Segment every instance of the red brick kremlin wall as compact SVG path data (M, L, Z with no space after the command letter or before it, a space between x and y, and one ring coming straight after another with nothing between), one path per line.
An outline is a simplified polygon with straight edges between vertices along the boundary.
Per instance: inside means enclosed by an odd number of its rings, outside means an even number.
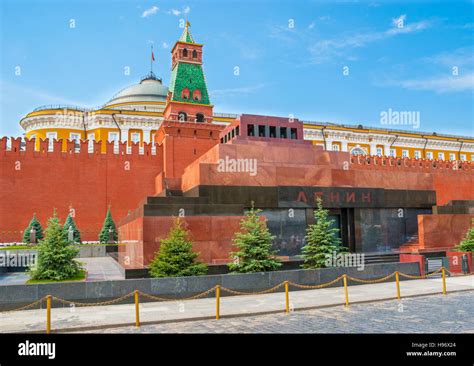
M157 178L167 164L169 176L176 177L184 191L200 184L245 185L305 185L351 187L381 187L395 189L409 189L436 190L439 206L451 200L474 199L474 164L466 163L454 170L452 162L438 162L409 159L351 157L348 153L322 151L321 147L263 142L240 142L233 144L220 144L216 146L218 133L212 129L198 132L207 136L194 136L194 129L184 128L173 136L174 142L167 155L163 151L163 145L157 147L156 155L151 155L151 145L145 144L145 155L138 154L138 145L132 146L132 154L126 154L126 143L119 143L119 154L113 154L113 144L107 144L107 153L100 154L100 142L95 142L93 153L88 153L87 142L81 142L81 153L74 152L74 142L68 142L68 152L61 152L61 141L54 141L54 152L47 152L48 141L40 141L40 151L34 151L34 141L27 141L25 152L20 150L20 139L12 140L11 149L6 150L6 137L0 140L0 242L19 240L35 211L44 228L55 207L61 220L65 220L70 207L74 208L76 215L75 220L82 232L82 240L96 240L109 204L116 222L138 207L140 202L149 196L159 193L156 189L162 185L163 175L157 182ZM217 172L217 160L226 156L233 158L258 158L258 174L254 176L244 173ZM194 159L198 160L183 169L186 164ZM178 173L184 169L182 180ZM178 136L190 134L185 138Z
M64 222L71 206L75 211L75 221L81 231L83 241L97 240L109 204L116 223L131 210L135 209L144 198L155 193L155 178L162 170L163 155L161 149L157 148L156 155L152 155L151 144L144 144L144 155L139 154L139 145L132 146L132 154L126 154L126 143L119 143L119 154L114 154L113 143L107 143L107 153L100 153L100 142L95 142L94 153L89 153L87 141L81 143L80 153L74 152L74 142L68 141L68 152L61 152L61 140L54 142L54 152L48 152L48 141L40 141L40 151L34 151L34 141L27 141L25 152L20 150L20 139L12 139L11 150L7 151L6 146L7 140L4 136L0 141L0 242L9 242L22 240L24 230L35 212L44 229L48 219L56 208L60 221Z

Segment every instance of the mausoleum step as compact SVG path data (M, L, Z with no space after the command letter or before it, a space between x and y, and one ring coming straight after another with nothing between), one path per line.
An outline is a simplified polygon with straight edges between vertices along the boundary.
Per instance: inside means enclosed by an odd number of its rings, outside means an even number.
M244 205L238 204L205 204L199 203L195 204L181 203L176 203L155 204L148 204L144 205L144 216L174 216L178 217L183 216L228 216L237 216L244 215Z
M394 263L399 262L399 254L389 253L391 254L375 254L365 255L365 264L380 263Z

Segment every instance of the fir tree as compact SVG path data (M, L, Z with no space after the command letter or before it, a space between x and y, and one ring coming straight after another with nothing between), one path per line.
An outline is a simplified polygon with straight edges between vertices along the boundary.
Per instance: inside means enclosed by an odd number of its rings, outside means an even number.
M30 232L33 227L35 228L36 232L36 239L37 241L43 239L44 236L42 227L40 223L37 219L35 212L33 216L33 217L28 226L25 230L24 233L23 238L23 242L29 244L30 242Z
M307 228L307 233L306 238L307 244L302 249L302 253L304 261L302 268L312 269L315 268L322 268L326 267L326 262L327 256L332 256L335 251L337 253L345 251L345 248L341 246L341 240L337 235L340 229L336 228L330 228L333 224L334 220L329 220L328 217L329 211L323 208L321 199L317 198L316 202L317 208L314 212L316 223L311 225Z
M109 241L110 236L109 232L111 228L112 229L113 237L113 241L117 241L118 240L118 236L115 223L114 222L112 218L111 212L109 207L106 216L103 226L99 235L99 239L100 243L108 243Z
M161 241L159 250L150 264L150 274L154 277L170 277L193 276L203 275L207 273L207 265L196 261L199 254L192 251L193 243L189 240L187 231L182 227L182 223L180 219L176 218L167 238Z
M458 246L458 250L465 252L474 252L474 218L471 222L472 224L471 228L467 231L466 236L460 243Z
M69 241L69 228L71 227L73 231L73 242L76 243L81 243L81 237L80 232L75 223L71 214L69 214L63 227L66 235L67 240Z
M82 268L79 262L74 259L78 253L79 249L69 244L65 233L55 213L54 216L48 220L48 225L45 231L45 237L38 246L37 261L34 267L29 269L32 279L39 280L48 280L61 281L78 276Z
M276 270L281 266L281 262L275 257L277 252L272 249L272 242L275 238L269 231L265 220L257 215L262 211L254 208L254 204L252 201L252 207L246 214L246 218L240 221L241 232L237 232L233 240L234 244L239 250L230 254L235 258L235 262L228 264L230 270L241 273L247 273L269 271Z

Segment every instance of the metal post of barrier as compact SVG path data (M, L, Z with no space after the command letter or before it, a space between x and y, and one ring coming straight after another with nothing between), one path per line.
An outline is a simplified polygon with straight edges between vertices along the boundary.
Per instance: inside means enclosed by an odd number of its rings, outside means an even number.
M286 281L284 282L285 286L285 297L286 303L285 312L288 313L289 313L289 285L288 281Z
M399 272L397 270L395 273L396 283L397 295L397 299L399 300L401 299L400 290L399 276Z
M136 327L140 327L139 310L139 295L138 290L135 290L134 293L135 307L136 323Z
M51 330L51 313L52 297L53 296L49 295L47 297L47 316L46 329L46 333L49 334L50 334Z
M446 274L445 269L446 268L442 267L442 274L443 290L443 295L446 295L447 291L446 290Z
M344 289L345 293L345 306L349 306L348 288L347 283L347 276L345 273L343 276Z
M220 285L217 285L216 288L216 320L219 320L220 316Z

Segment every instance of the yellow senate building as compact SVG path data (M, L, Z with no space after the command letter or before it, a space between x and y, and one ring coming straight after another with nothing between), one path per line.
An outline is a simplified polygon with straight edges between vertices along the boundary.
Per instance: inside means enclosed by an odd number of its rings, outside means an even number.
M48 138L51 143L55 139L62 139L64 151L66 147L66 140L75 140L102 141L102 151L105 151L105 141L118 141L142 144L152 142L156 131L163 120L163 112L169 88L163 84L161 79L157 77L151 72L137 84L129 86L120 91L105 104L98 108L90 109L73 106L42 106L27 114L20 122L21 127L25 130L25 137L36 140L36 147L39 148L39 140ZM218 114L213 115L214 123L221 124L228 124L238 116L230 114Z
M163 120L163 113L169 88L163 84L161 80L151 72L137 84L127 87L119 92L101 107L90 109L72 106L41 106L25 116L19 123L25 131L25 137L36 140L36 147L39 148L39 140L48 138L50 143L55 139L63 139L63 149L66 150L66 140L75 140L102 141L101 150L105 151L105 141L136 143L142 144L154 141L154 135ZM346 151L356 155L371 155L401 157L421 159L474 161L474 138L470 137L423 132L419 132L412 124L405 129L377 128L359 125L344 125L332 123L303 121L304 139L311 140L314 144L323 146L326 150L339 151ZM221 124L229 124L240 116L233 114L214 113L212 123Z

